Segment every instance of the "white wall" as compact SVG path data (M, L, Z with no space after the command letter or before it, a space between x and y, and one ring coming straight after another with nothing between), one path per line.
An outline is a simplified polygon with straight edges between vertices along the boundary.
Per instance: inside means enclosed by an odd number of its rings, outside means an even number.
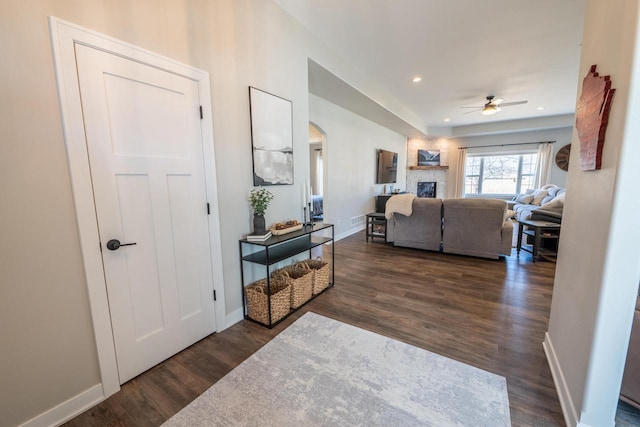
M100 382L98 366L58 106L47 18L52 15L210 72L213 118L223 254L223 269L227 316L242 309L237 239L250 230L250 211L247 196L252 187L251 148L247 86L254 86L293 101L294 185L270 187L276 197L266 214L267 223L299 217L300 183L309 177L308 110L308 60L309 56L384 104L390 98L366 76L320 44L278 6L267 0L160 1L155 0L43 0L36 2L4 1L0 18L0 47L5 59L0 70L3 99L0 117L0 184L3 243L0 247L2 286L0 290L0 426L12 426L28 420L96 386ZM362 191L365 179L358 178L359 170L343 169L347 192ZM350 208L336 215L344 223L352 212ZM353 212L366 209L364 200L357 202ZM367 180L366 198L370 197L373 179ZM339 202L350 206L351 201L345 197ZM335 185L340 198L341 182ZM355 127L363 126L352 117ZM363 154L353 152L354 159ZM348 121L339 126L348 128Z
M586 75L591 65L596 64L601 75L611 75L612 86L615 90L602 158L602 170L582 172L578 164L579 149L572 150L562 228L548 332L545 342L545 348L568 424L586 426L613 426L640 275L640 249L637 243L640 238L636 212L640 211L640 200L635 195L640 177L637 161L640 157L640 121L640 101L638 97L640 69L638 50L638 2L633 0L614 2L606 0L588 0L580 72L580 81ZM573 146L580 144L574 131Z
M396 189L404 189L406 177L406 137L398 134L314 95L309 95L309 115L312 122L320 127L325 134L326 146L324 157L328 170L326 179L327 185L324 195L325 222L334 223L336 236L343 236L365 225L351 226L351 219L375 210L374 199L376 194L382 194L383 185L375 185L377 161L376 162L377 148L398 152L398 168Z

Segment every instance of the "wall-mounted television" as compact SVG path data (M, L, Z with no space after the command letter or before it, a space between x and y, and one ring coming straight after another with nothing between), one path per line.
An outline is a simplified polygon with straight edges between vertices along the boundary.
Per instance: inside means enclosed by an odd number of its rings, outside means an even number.
M387 184L396 183L397 175L397 169L398 153L380 149L377 154L377 167L376 184Z

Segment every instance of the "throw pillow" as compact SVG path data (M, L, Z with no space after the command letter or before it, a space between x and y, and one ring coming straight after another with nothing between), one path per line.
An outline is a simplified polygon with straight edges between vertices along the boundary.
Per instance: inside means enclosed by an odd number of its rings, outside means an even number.
M540 205L542 206L550 202L554 199L554 196L550 194L549 194L541 200Z
M531 200L531 204L536 205L540 205L541 201L548 195L548 191L546 190L539 189L539 190L534 191L533 196L534 196L532 202Z
M521 194L517 196L515 200L517 203L526 204L530 204L534 199L534 195L532 194Z
M554 186L547 189L549 197L550 196L555 197L560 190L562 189L558 188L560 187Z
M557 197L547 203L540 206L546 209L562 209L564 204L564 197Z

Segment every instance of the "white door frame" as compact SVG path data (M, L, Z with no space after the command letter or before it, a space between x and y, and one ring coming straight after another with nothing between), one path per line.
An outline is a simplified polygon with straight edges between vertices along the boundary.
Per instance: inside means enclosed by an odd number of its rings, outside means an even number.
M135 61L153 66L199 82L199 96L203 111L202 130L207 198L211 208L208 218L214 285L217 297L215 304L217 332L225 328L225 304L222 265L217 185L215 167L209 74L205 72L129 44L54 17L49 17L50 30L64 137L68 160L82 255L87 284L103 393L103 399L120 390L120 386L110 316L93 194L77 73L74 44L79 43Z

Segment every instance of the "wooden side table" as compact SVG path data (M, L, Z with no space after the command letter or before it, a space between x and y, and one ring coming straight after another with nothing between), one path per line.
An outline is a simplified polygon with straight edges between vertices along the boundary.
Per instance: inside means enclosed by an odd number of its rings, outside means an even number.
M387 221L384 213L373 212L366 214L366 241L368 242L370 237L373 242L376 237L381 238L386 242L387 226Z
M555 261L555 252L541 250L542 241L546 239L559 239L561 224L552 222L531 220L518 221L517 255L519 255L521 250L531 253L533 258L533 263L540 256L550 260ZM522 246L522 241L523 235L532 236L533 238L533 243L530 249Z

